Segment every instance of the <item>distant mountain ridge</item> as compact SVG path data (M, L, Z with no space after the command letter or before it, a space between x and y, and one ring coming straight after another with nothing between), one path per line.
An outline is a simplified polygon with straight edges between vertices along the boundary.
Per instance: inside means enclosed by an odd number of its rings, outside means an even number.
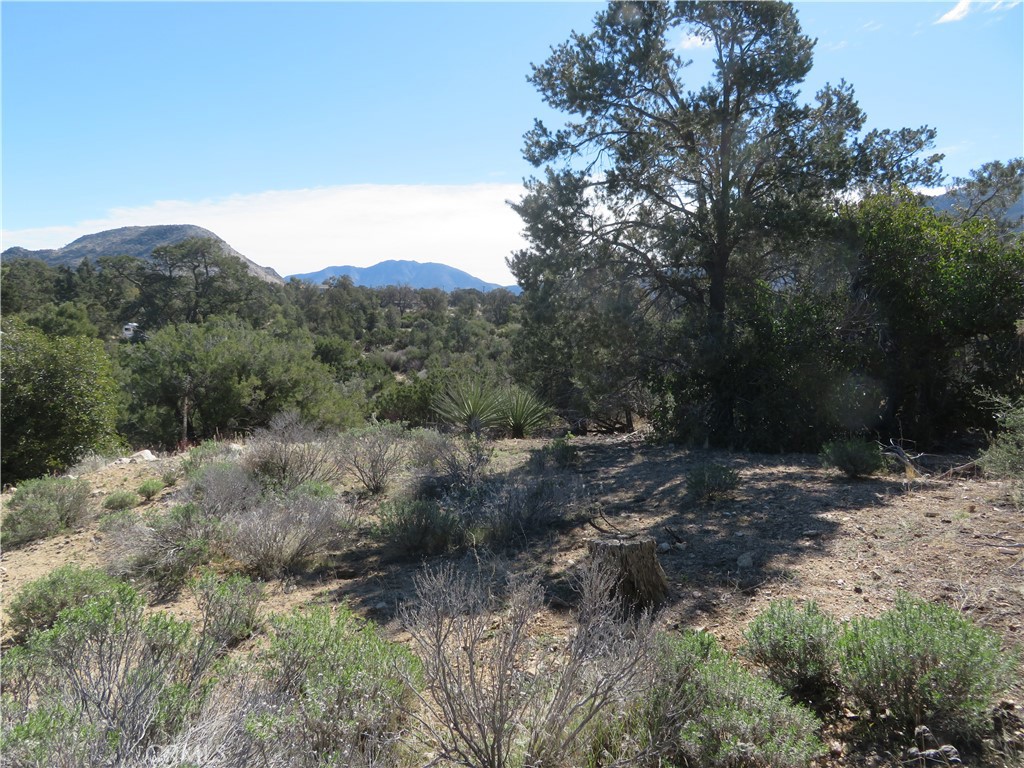
M374 288L392 285L406 285L415 289L426 288L438 288L449 292L458 289L475 289L484 292L500 288L504 288L515 293L521 292L518 286L503 286L481 280L464 271L443 264L431 262L423 263L411 260L388 260L363 268L345 265L328 267L315 272L287 276L320 285L332 277L349 277L354 285Z
M83 236L58 249L30 250L16 246L4 250L0 256L2 260L17 258L37 258L52 266L68 265L76 266L85 259L94 259L104 256L115 256L126 255L149 260L154 249L164 246L175 245L191 238L207 238L215 240L221 245L224 254L240 259L254 276L271 283L284 284L281 276L274 270L257 264L240 253L213 232L195 225L155 225L123 227Z

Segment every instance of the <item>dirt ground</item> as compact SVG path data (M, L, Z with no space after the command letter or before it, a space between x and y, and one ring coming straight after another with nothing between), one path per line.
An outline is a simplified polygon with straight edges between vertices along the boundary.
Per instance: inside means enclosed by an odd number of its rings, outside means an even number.
M535 571L543 580L550 601L537 631L554 634L567 626L568 569L586 555L587 540L615 536L653 535L670 585L670 595L657 620L665 629L704 628L733 650L741 646L743 629L774 599L813 600L837 619L877 614L889 608L900 591L957 608L977 623L1000 633L1008 646L1024 647L1024 514L1011 503L1008 483L963 474L940 478L943 470L960 462L956 457L931 457L927 475L911 479L897 473L854 482L821 468L816 457L803 455L758 455L686 450L647 443L639 436L573 438L581 459L575 471L588 498L588 514L534 535L528 547L510 556L519 568ZM273 612L308 603L344 601L401 640L396 608L413 594L413 578L421 564L392 556L367 540L349 548L311 575L267 584L267 611ZM26 583L67 562L99 567L103 561L103 536L93 523L80 530L4 553L0 565L2 601L5 606ZM162 457L155 461L125 460L83 475L92 485L98 515L103 497L116 490L131 490L177 463L181 457ZM741 483L732 498L700 505L686 495L685 478L690 467L706 461L726 463L740 472ZM499 441L491 471L513 472L545 444L543 440ZM827 765L880 764L873 755L845 756L837 746ZM187 597L157 607L185 618L193 614ZM168 502L176 491L172 487L140 510ZM1024 684L1019 679L1008 699L1024 701Z

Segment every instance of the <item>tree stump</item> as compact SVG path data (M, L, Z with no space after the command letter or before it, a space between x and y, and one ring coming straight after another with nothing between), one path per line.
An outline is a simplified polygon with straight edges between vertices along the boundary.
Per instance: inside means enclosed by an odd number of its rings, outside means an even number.
M625 605L632 609L644 609L658 606L667 597L668 589L667 577L657 558L655 539L650 536L631 540L593 540L588 542L588 551L591 558L618 576L617 590Z

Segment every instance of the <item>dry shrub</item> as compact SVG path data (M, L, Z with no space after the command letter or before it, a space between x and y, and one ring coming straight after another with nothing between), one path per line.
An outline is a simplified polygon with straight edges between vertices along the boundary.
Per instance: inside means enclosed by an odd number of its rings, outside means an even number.
M613 576L593 567L583 574L576 629L561 648L531 636L531 624L542 606L542 589L536 580L512 579L501 592L481 570L470 575L450 565L421 572L416 580L417 599L402 614L423 665L424 686L420 694L422 709L416 716L421 732L440 757L457 764L499 768L516 765L575 765L599 717L635 695L635 686L643 677L650 637L650 623L645 619L638 624L620 622L612 601Z
M303 495L298 496L269 498L259 505L239 512L227 519L224 531L224 546L227 554L239 561L248 570L264 578L274 578L301 568L312 560L336 547L344 533L352 527L355 514L346 503L334 497L320 498Z
M338 471L334 459L336 448L334 439L322 432L302 422L299 414L293 410L276 415L267 429L257 431L249 441L244 460L245 467L266 487L285 492L293 490L307 481L330 483L338 480Z
M391 423L378 423L363 429L351 430L343 436L337 456L337 465L339 469L352 475L361 483L368 492L375 495L381 493L386 489L405 460L407 431L401 424Z

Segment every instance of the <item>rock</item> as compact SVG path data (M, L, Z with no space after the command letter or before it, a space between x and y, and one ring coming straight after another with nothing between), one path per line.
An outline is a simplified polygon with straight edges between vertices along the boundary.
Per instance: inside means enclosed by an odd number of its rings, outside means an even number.
M737 566L741 569L749 569L753 567L754 563L754 552L744 552L737 560Z
M670 552L671 546L668 542L660 542L657 547L657 551L660 553L665 553Z
M914 737L917 744L926 749L934 749L940 746L938 741L927 726L923 725L916 727Z
M146 449L137 452L131 455L130 459L136 461L143 461L147 462L156 461L157 459L150 450Z

